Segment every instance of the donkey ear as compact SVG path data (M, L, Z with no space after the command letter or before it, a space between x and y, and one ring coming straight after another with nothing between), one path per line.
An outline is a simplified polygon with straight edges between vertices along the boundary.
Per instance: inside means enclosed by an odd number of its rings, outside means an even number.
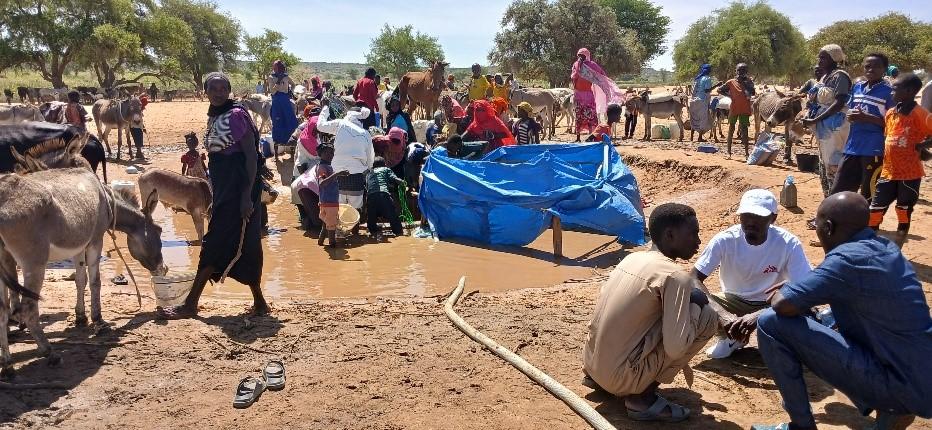
M158 194L157 189L153 189L147 197L143 206L142 211L147 217L151 217L152 213L154 212L155 208L158 203Z

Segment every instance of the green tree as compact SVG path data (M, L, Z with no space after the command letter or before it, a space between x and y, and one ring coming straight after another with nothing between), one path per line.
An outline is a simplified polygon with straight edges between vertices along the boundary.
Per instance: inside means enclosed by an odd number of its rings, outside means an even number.
M355 68L349 68L347 72L347 77L351 80L355 81L359 79L360 75L360 71Z
M378 37L372 40L369 51L366 55L366 62L384 75L401 76L410 71L415 71L427 67L431 62L444 60L444 53L436 38L414 31L413 26L392 27L385 23Z
M149 76L161 79L165 77L177 75L180 71L178 56L189 54L193 48L191 28L184 22L177 18L166 15L153 6L151 9L144 4L133 5L127 2L111 16L110 22L95 27L93 33L82 51L82 60L78 63L95 71L99 86L109 88L127 82L138 82L141 78ZM123 76L130 68L140 71L133 77Z
M691 25L685 36L674 44L673 57L675 65L675 74L678 79L689 79L695 74L702 63L712 64L714 74L719 80L734 74L735 64L748 63L752 75L761 78L786 78L794 81L809 74L805 38L787 17L763 2L747 4L735 2L727 7L715 10L710 16L703 17Z
M126 7L128 0L38 0L34 1L0 1L0 70L14 68L35 70L47 81L57 88L65 87L64 75L88 42L96 27L109 22Z
M659 55L664 54L667 49L664 42L669 30L671 19L662 13L662 7L656 6L647 0L601 0L604 4L608 6L615 12L616 20L620 28L635 31L637 39L641 46L644 57L642 61L647 62Z
M281 60L289 68L298 64L300 60L295 55L284 50L283 43L286 39L284 35L276 31L265 29L263 35L251 36L247 34L244 38L245 50L246 57L252 62L251 71L257 76L267 76L270 72L272 63L277 60Z
M579 48L586 47L592 52L594 60L598 62L608 74L613 75L638 70L643 61L644 55L633 31L619 28L613 11L598 0L557 0L554 4L544 0L516 0L507 9L501 21L502 31L496 34L493 48L488 58L495 65L505 70L517 71L524 79L545 79L553 86L565 85L569 81L570 69Z
M196 0L162 0L162 11L168 15L177 18L186 23L193 33L194 46L190 52L178 56L178 63L180 68L186 75L188 81L194 84L195 88L200 88L202 84L204 75L210 72L220 70L234 70L236 66L236 58L240 50L239 44L241 29L239 22L225 12L219 10L217 4L208 1Z
M852 73L859 73L861 60L866 55L873 52L885 53L890 59L891 64L895 64L902 70L910 70L919 69L932 70L932 24L912 20L904 14L892 12L872 19L839 21L820 29L808 42L809 61L814 63L815 57L822 46L833 43L841 46L848 57L848 67Z

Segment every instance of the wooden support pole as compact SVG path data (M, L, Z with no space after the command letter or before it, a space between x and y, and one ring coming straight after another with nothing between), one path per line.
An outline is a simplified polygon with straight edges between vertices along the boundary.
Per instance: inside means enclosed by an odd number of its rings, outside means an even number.
M563 257L562 246L562 224L560 218L557 216L552 216L552 222L551 227L553 231L553 253L555 259L559 259Z

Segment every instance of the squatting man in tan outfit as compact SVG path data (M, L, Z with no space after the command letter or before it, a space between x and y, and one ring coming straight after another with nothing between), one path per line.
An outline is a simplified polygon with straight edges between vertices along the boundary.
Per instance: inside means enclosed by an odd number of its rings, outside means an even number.
M689 418L689 409L672 403L655 393L660 383L672 383L676 375L683 369L688 383L692 383L692 373L688 366L690 359L698 353L716 332L720 323L718 314L704 292L696 288L701 286L676 259L688 260L698 252L700 244L699 226L695 211L688 206L671 203L658 206L650 216L649 231L653 244L652 250L632 253L618 264L601 290L591 322L583 355L584 385L610 393L623 399L629 417L635 420L677 422Z

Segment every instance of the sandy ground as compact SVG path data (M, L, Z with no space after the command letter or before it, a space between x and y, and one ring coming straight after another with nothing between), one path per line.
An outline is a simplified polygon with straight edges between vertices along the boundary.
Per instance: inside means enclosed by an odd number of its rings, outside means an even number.
M57 382L61 389L0 390L0 428L241 428L250 426L347 429L458 428L586 428L585 422L541 388L456 330L443 314L440 294L450 291L457 276L468 273L467 294L457 306L463 318L583 396L620 429L736 429L785 420L779 396L754 344L726 360L709 360L701 354L691 362L698 378L690 391L681 376L661 394L694 410L694 418L676 427L628 421L621 402L595 394L579 384L581 348L598 289L613 264L626 254L620 247L609 247L600 258L591 258L587 252L604 247L602 238L577 237L578 246L560 263L582 269L568 272L546 259L548 232L532 252L512 249L489 250L458 244L482 265L494 265L491 275L470 269L469 260L444 260L445 248L438 257L423 249L410 258L434 258L444 269L396 288L378 289L380 266L358 275L373 292L300 288L269 291L274 309L272 317L246 317L245 310L251 304L235 291L208 290L198 320L154 322L147 276L142 276L143 309L137 312L133 288L103 284L104 317L114 324L114 330L96 336L90 329L73 328L74 284L60 280L65 271L49 271L41 305L46 332L65 362L53 368L36 355L29 333L14 333L12 346L19 383ZM815 235L804 227L821 199L817 176L782 167L751 167L719 155L698 154L682 143L626 143L618 148L635 173L650 209L666 201L686 202L698 209L703 241L734 222L738 196L751 186L777 190L787 174L793 173L799 185L800 210L781 212L778 222L808 243ZM184 133L203 130L204 102L152 103L146 112L154 166L176 169ZM380 250L423 246L403 237L393 244L364 244L348 248L344 258L335 258L309 245L295 242L306 265L316 268L303 273L305 283L379 255ZM864 428L870 422L858 415L845 396L810 375L808 379L814 412L823 428ZM286 362L288 379L286 390L266 393L248 410L234 410L230 404L236 383L245 376L259 375L262 362L277 356ZM913 232L903 250L918 271L928 300L932 300L932 252L926 241L932 231L929 183L915 212ZM186 216L164 213L161 220L179 225L170 241L191 234ZM495 273L527 274L533 285L496 281ZM284 204L278 225L299 237ZM814 264L822 260L822 249L807 245L806 252ZM111 179L128 177L115 164L111 163ZM103 279L111 278L113 260L104 263ZM932 421L920 420L912 428L932 429ZM187 249L189 266L196 263L196 250ZM706 282L715 291L717 276ZM344 294L356 298L326 299Z

